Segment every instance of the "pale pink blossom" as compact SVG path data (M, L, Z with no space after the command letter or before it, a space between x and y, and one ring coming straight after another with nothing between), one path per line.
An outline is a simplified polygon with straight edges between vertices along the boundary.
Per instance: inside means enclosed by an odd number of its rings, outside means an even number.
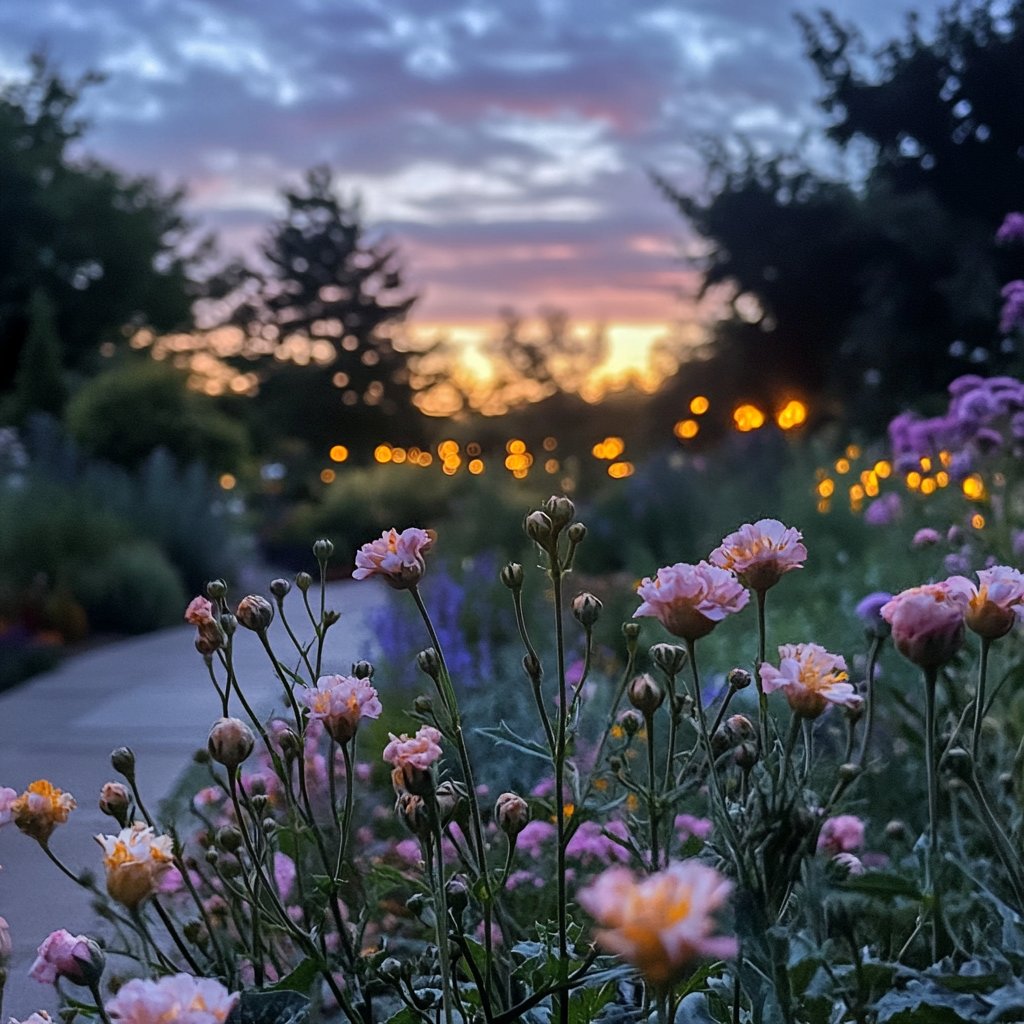
M156 981L136 979L126 982L105 1008L116 1024L223 1024L239 997L237 993L232 994L219 982L213 979L197 978L184 973L162 978Z
M8 1024L53 1024L52 1019L46 1011L39 1011L22 1021L17 1021L14 1017L10 1018Z
M442 735L436 728L426 725L421 727L413 737L403 734L397 737L389 732L390 741L383 750L383 759L397 768L409 766L422 771L427 771L443 752L439 744Z
M833 856L840 853L853 853L864 845L865 830L864 821L853 815L839 815L825 821L819 834L817 848Z
M675 817L674 826L681 841L685 841L691 837L703 840L710 834L712 827L712 821L689 814L680 814Z
M8 923L3 917L0 917L0 966L13 951L13 946Z
M784 573L801 567L808 554L800 532L774 519L762 519L753 524L745 524L737 531L724 538L720 546L711 553L709 560L712 565L732 571L750 588L762 593L776 584Z
M949 661L960 650L964 640L964 612L967 601L962 588L947 581L911 588L897 595L880 609L882 616L891 625L894 644L903 656L921 668L936 668Z
M942 539L940 534L935 529L926 527L916 531L912 540L912 546L918 548L932 546L938 544Z
M1024 576L1017 569L1004 566L993 566L976 572L981 586L961 576L950 577L946 582L954 592L960 596L964 603L964 619L968 628L987 640L999 639L1008 633L1017 620L1024 618Z
M316 689L306 689L301 692L301 699L309 707L311 718L322 722L330 736L337 742L343 745L355 736L361 718L377 719L383 711L376 689L365 680L349 676L332 675L318 678Z
M214 622L213 609L212 603L207 599L201 596L197 596L190 603L187 608L184 616L186 621L191 624L197 626L207 625Z
M388 584L398 589L407 589L417 584L425 571L425 554L434 544L436 536L433 532L415 528L409 528L399 533L394 529L384 531L379 539L363 545L356 554L353 578L359 580L380 574Z
M832 857L832 863L840 867L845 868L849 875L860 875L864 873L865 867L861 859L852 853L846 852L842 852Z
M591 885L579 892L578 901L602 927L596 933L597 943L636 966L649 982L659 987L673 984L692 961L704 957L727 958L737 955L736 938L711 935L715 928L714 915L725 903L733 885L713 868L694 860L671 863L666 869L638 880L630 870L622 867L611 868L597 877Z
M295 882L297 871L294 861L288 855L279 851L274 853L273 866L275 883L282 898L287 898Z
M13 820L13 806L18 797L17 791L9 787L0 787L0 827L9 823Z
M53 984L60 976L76 984L83 985L87 983L87 975L93 962L93 952L88 937L84 935L73 936L63 928L50 934L38 948L36 958L28 974L32 979L44 984Z
M852 708L859 707L863 700L848 681L847 666L842 656L833 655L815 642L806 644L784 645L779 647L780 664L778 669L766 662L759 667L763 690L767 693L782 689L794 713L804 718L813 719L823 713L829 704L836 704Z
M659 569L654 579L644 578L636 591L643 601L633 617L649 616L657 618L670 633L681 638L693 641L706 635L729 614L740 611L749 601L749 593L730 571L703 562L696 565L681 563Z
M118 835L98 835L94 837L103 849L108 893L113 899L133 909L157 890L164 876L173 865L173 841L169 835L157 836L152 828L137 822L129 828L122 829Z

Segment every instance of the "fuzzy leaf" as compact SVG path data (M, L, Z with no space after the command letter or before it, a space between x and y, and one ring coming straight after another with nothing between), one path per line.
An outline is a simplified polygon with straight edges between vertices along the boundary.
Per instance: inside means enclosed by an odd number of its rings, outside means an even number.
M305 958L296 968L269 988L270 991L290 991L307 995L319 973L316 963L310 958Z
M309 1000L304 996L296 992L285 991L277 992L250 992L244 992L227 1018L226 1024L309 1024Z

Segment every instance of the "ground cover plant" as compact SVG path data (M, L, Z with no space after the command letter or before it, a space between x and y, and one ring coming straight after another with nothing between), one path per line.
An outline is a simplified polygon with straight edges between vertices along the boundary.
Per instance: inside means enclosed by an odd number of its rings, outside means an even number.
M52 850L50 837L74 809L74 798L45 781L2 791L2 813L73 881L90 889L105 923L96 936L52 935L42 944L33 975L61 987L68 1014L114 1021L190 1020L511 1021L998 1021L1024 1016L1020 778L1024 734L1015 625L1024 599L1024 576L997 561L977 572L927 573L902 592L866 594L856 610L858 640L839 651L804 633L808 621L785 611L816 558L810 536L771 518L745 524L695 563L667 564L640 581L621 629L609 630L602 600L574 585L575 564L590 540L569 499L555 496L524 520L535 563L477 566L463 577L477 622L466 634L465 594L434 600L431 586L450 587L435 558L445 539L415 528L387 531L355 554L356 578L382 577L420 622L419 678L388 683L394 664L358 662L347 676L324 674L337 615L324 600L331 543L315 545L321 580L302 574L234 603L219 579L188 606L200 658L223 707L193 770L188 816L153 817L136 785L134 757L126 747L111 756L122 781L105 786L99 804L119 826L98 839L106 885ZM252 633L281 682L282 712L266 720L253 713L234 669L234 646ZM1024 386L974 381L1005 400L985 407L990 430L1024 404ZM940 570L945 541L934 528L911 552ZM984 481L999 452L990 445L969 468ZM267 631L276 616L292 642L279 650ZM299 641L294 616L308 617L315 639Z

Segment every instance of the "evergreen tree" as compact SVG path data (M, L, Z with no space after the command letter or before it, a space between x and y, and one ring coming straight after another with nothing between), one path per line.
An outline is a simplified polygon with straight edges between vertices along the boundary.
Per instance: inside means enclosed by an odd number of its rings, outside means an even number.
M43 289L39 288L32 295L30 303L30 325L19 363L13 392L4 404L4 419L21 424L28 414L35 410L60 415L67 398L67 389L61 359L61 343L54 324L52 303Z

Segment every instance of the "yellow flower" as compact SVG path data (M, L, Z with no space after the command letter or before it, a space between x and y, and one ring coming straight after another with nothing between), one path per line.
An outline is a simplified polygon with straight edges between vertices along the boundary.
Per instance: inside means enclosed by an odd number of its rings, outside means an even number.
M65 823L71 810L76 806L73 796L58 789L46 780L39 780L32 783L24 793L14 801L11 807L12 819L18 828L25 834L45 845L58 824Z
M168 835L157 836L152 828L137 822L129 828L124 829L116 836L96 835L96 840L104 850L104 864L107 874L107 889L110 896L132 910L156 891L162 878L173 865L172 840Z
M636 795L631 793L627 796L626 805L627 810L631 813L635 813L639 808L639 801Z

